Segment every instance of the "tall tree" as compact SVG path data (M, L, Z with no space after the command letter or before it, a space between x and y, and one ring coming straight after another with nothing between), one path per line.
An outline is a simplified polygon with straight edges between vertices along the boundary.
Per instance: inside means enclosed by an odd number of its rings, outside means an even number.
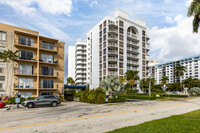
M188 15L188 17L193 16L194 16L193 21L193 32L198 33L199 26L200 22L200 0L193 0L190 5L188 9L187 17Z
M12 62L12 64L14 67L13 63L14 64L13 60L14 62L18 57L17 53L19 52L17 51L14 52L10 50L5 51L7 50L2 51L4 52L0 52L0 58L3 62L7 63L6 64L7 73L9 68L8 67L8 64L11 60ZM13 74L14 76L13 71L12 69L11 80L12 78L11 82L11 86L8 86L8 80L7 79L9 78L6 78L6 87L7 89L10 88L10 93L9 91L11 97L11 90L13 82Z
M137 71L129 70L125 73L125 77L128 82L130 86L130 88L134 86L135 84L135 82L136 84L139 79L138 73L140 72Z
M163 84L167 84L165 83L170 79L166 76L163 76L161 80Z
M186 67L184 66L178 65L180 66L175 67L175 74L179 77L180 87L181 85L181 78L183 75L185 71L186 73Z
M74 85L75 83L75 82L72 77L68 77L67 80L67 84Z

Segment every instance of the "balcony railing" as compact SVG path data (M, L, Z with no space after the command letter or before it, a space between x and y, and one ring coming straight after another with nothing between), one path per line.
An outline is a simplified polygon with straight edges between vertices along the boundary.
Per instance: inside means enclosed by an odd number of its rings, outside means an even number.
M128 57L138 58L138 56L130 54L127 54Z
M114 28L109 28L109 31L112 32L118 32L118 30Z
M127 63L138 65L140 64L137 62L128 60Z
M116 71L108 71L108 75L117 75L119 73Z
M108 54L118 54L118 51L116 50L108 50Z
M116 46L117 48L118 44L116 43L108 43L108 46Z
M128 44L134 45L138 46L137 43L136 43L132 41L127 41Z
M108 64L108 67L111 68L117 68L119 66L112 64Z
M15 68L14 71L15 74L24 75L36 75L36 74L32 69L28 70Z
M128 71L129 70L137 71L137 68L131 67L127 67Z
M136 35L129 32L128 31L127 36L132 38L137 39L137 36Z
M118 61L118 58L110 58L109 56L108 61Z
M135 49L130 47L126 47L128 48L126 49L134 52L138 52L139 51Z
M109 39L118 39L117 36L113 36L109 35L108 38Z

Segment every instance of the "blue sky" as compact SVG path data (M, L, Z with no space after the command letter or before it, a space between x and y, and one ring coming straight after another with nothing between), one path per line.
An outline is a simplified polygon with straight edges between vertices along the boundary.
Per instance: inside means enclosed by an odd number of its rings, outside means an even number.
M186 57L191 56L200 55L199 47L200 45L199 38L199 34L192 34L192 18L187 18L187 9L191 0L0 0L0 22L38 31L40 32L40 35L55 38L65 42L65 79L67 76L67 46L76 44L77 39L84 40L87 32L103 18L106 16L114 16L115 9L121 9L129 13L132 20L139 18L147 22L150 39L150 58L164 62Z

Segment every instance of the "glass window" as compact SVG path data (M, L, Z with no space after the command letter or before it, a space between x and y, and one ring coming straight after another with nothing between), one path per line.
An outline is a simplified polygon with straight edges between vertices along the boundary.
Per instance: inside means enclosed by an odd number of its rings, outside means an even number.
M54 88L54 80L52 79L42 79L41 82L41 87L44 88Z
M19 88L33 88L33 79L29 78L19 78L18 80L19 84Z
M54 61L54 56L52 55L42 54L42 61L47 62L53 63Z
M53 92L41 92L41 95L53 95Z
M18 73L21 74L33 74L33 66L31 65L27 65L19 64Z
M5 76L0 76L0 81L5 81Z
M44 75L48 75L53 76L54 74L54 68L52 67L46 67L42 66L41 69L41 74Z
M53 43L43 42L42 43L42 48L52 50L54 50L54 44Z
M0 83L0 89L4 88L3 87L3 83Z
M29 51L20 50L19 53L19 58L22 59L32 60L33 58L33 52Z
M3 73L3 68L1 66L0 71L0 73Z
M6 33L1 31L0 32L0 40L4 40L5 42L6 38Z
M19 44L30 46L33 46L34 42L34 39L32 38L27 37L23 36L20 35L19 38Z

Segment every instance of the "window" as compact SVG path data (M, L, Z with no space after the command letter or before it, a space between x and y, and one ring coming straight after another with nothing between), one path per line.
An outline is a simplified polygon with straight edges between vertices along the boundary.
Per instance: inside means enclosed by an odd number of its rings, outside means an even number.
M3 83L0 83L0 89L4 88L3 87Z
M19 58L21 59L32 60L33 58L33 52L29 51L25 51L21 50L19 52Z
M18 82L19 84L19 88L33 88L33 79L29 78L19 78Z
M53 76L54 74L54 68L52 67L46 67L42 66L41 69L41 73L42 75L46 75Z
M119 21L119 26L123 27L123 21Z
M21 74L33 74L33 66L31 65L27 65L19 64L18 73Z
M0 73L3 73L3 68L1 66L0 71Z
M54 88L54 80L52 79L42 79L41 84L41 88Z
M123 34L123 28L119 28L119 33Z
M0 32L0 40L1 40L5 41L6 39L6 33L1 31Z
M42 43L42 48L52 50L54 50L54 44L53 43L43 42Z
M53 95L53 92L41 92L41 95Z
M53 63L54 61L54 56L52 55L42 54L42 61L46 62L50 62Z
M5 81L5 76L0 76L0 81Z
M34 42L34 39L32 38L27 37L23 36L19 36L19 44L30 46L33 46Z

